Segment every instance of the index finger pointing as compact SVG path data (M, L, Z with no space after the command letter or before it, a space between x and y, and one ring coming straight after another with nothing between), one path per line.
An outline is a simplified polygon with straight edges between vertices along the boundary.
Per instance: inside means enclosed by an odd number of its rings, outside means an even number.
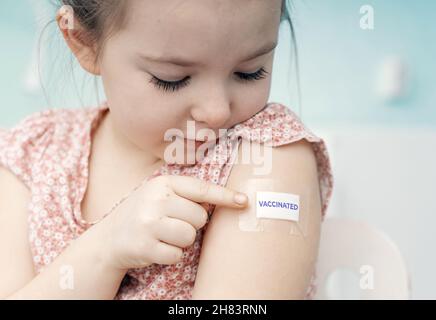
M235 208L241 208L246 206L248 202L248 197L244 194L228 188L217 185L211 182L188 176L169 176L169 187L178 195L196 202L207 202L213 204Z

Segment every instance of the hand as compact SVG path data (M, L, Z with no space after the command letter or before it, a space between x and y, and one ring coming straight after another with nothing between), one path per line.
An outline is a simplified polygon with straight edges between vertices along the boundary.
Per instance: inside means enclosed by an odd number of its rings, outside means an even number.
M242 205L235 202L234 197L238 192L217 185L194 177L162 175L145 182L110 214L99 223L100 230L104 230L105 248L104 256L108 259L108 263L118 269L124 270L145 267L153 263L162 264L174 264L181 260L183 252L182 248L192 245L195 240L197 230L203 227L207 221L208 215L206 209L199 203L206 202L212 204L234 208L244 208L248 202L248 197Z

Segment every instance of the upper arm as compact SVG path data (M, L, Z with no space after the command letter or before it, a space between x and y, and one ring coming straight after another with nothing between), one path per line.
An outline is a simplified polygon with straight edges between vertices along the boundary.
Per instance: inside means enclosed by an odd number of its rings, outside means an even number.
M32 260L28 238L27 209L30 199L30 192L24 184L14 175L8 170L0 166L0 298L4 298L21 288L31 280L34 276L33 262Z
M239 151L239 158L233 168L227 184L229 188L244 192L249 196L249 206L242 210L226 208L217 206L205 232L197 275L192 299L285 299L304 298L314 270L318 250L321 220L321 201L315 155L309 142L303 139L294 143L272 148L272 161L271 172L263 176L254 176L253 165L243 163L241 159L241 147ZM300 216L307 218L306 233L295 235L289 233L293 221L270 219L264 219L268 224L268 232L248 232L239 230L239 214L255 214L255 191L268 191L247 181L254 178L274 180L275 191L300 195ZM306 200L301 202L301 196Z

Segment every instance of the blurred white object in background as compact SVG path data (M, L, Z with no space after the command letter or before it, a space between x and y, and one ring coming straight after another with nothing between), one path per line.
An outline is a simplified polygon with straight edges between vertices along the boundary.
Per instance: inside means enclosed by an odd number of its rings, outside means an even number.
M436 241L436 234L433 229L436 224L436 203L435 199L436 181L436 128L413 126L411 119L411 124L403 127L390 127L378 124L368 125L347 124L317 128L316 133L325 140L330 156L335 182L333 193L326 217L350 218L366 222L387 234L399 248L407 263L413 279L413 299L436 299L436 277L434 271L436 267L436 256L432 246Z
M330 218L323 221L317 268L318 289L315 299L410 299L410 288L409 277L404 260L399 250L393 241L384 234L368 224L357 220L340 218ZM342 271L342 280L349 280L339 283L330 281L337 270ZM334 280L341 280L340 277Z
M376 91L378 96L383 100L388 102L401 99L406 95L408 78L408 73L407 69L406 64L400 57L396 56L392 56L384 59L382 63L378 72L378 76L376 84Z

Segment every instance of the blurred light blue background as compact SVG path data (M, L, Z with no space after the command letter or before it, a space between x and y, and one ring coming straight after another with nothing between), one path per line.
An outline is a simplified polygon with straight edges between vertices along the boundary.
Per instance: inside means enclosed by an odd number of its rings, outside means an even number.
M298 37L301 92L301 106L298 102L294 72L290 73L291 44L287 25L283 24L280 30L279 45L276 52L270 101L284 103L300 115L307 126L326 141L331 158L335 182L333 197L327 216L344 216L367 221L384 232L397 244L407 263L411 276L413 298L436 298L436 256L432 255L436 234L433 227L436 223L434 192L436 188L436 80L436 0L380 0L368 1L346 0L295 0L294 21ZM93 78L84 73L72 57L54 23L47 28L41 40L41 53L40 70L47 97L38 84L37 46L42 27L54 16L53 0L0 0L0 35L1 39L0 62L0 127L10 127L30 113L48 108L77 108L96 105L105 96L100 85L97 97ZM390 56L401 58L407 69L407 95L395 102L386 102L376 93L377 81L382 63ZM374 10L374 30L365 30L360 27L361 14L359 9L364 5L371 5Z
M429 0L408 1L390 0L367 1L347 0L296 0L294 14L300 53L302 100L301 110L298 106L294 75L288 83L290 52L290 40L287 25L282 26L273 73L273 82L270 100L285 103L301 115L306 123L313 126L342 123L376 123L386 125L436 126L436 65L433 60L436 55L436 2ZM36 74L36 64L31 65L31 58L36 59L35 49L42 25L54 17L53 0L1 0L0 5L0 34L2 41L0 53L0 89L1 95L0 126L10 126L30 112L48 107L77 107L83 104L92 105L96 103L95 90L92 78L83 73L74 60L75 86L69 65L71 57L54 23L47 28L41 40L41 75L50 100L44 98L43 91L33 85L26 85ZM383 59L391 55L399 56L406 62L409 72L409 95L397 104L386 103L377 98L374 89L377 72ZM365 4L373 5L375 15L375 30L362 30L359 25L361 15L358 9ZM104 95L100 86L100 96Z

